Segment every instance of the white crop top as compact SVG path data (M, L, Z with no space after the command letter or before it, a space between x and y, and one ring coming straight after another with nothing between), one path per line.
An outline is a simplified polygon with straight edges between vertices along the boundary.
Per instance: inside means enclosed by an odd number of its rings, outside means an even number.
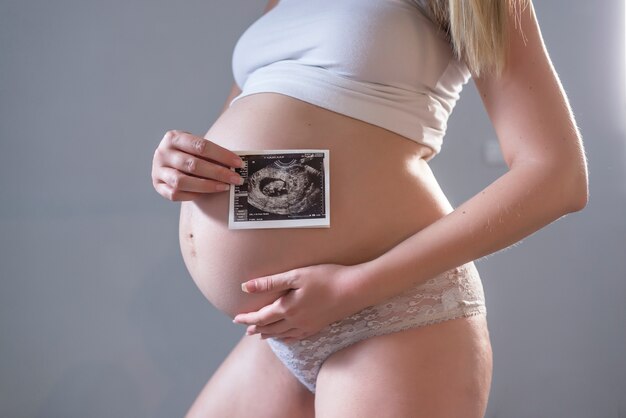
M433 149L434 153L426 159L430 160L440 151L448 120L463 87L471 75L466 65L454 57L451 47L437 27L423 0L280 0L277 5L254 22L242 33L233 50L232 67L235 81L242 91L229 105L241 97L260 92L277 92L382 127Z

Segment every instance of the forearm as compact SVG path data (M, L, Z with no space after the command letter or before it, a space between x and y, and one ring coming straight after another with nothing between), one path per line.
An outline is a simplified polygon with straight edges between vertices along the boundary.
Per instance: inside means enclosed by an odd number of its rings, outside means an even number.
M570 181L562 172L547 165L528 163L511 169L479 193L445 216L410 237L377 258L357 266L352 275L346 281L346 291L359 300L355 303L361 308L376 304L417 284L422 283L445 271L508 247L564 215L581 209L580 198L571 192Z

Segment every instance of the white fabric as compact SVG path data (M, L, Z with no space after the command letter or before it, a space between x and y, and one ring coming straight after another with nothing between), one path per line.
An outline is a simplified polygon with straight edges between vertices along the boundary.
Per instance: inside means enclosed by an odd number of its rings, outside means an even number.
M432 148L436 153L440 152L449 117L470 74L465 64L454 57L451 47L432 20L422 0L281 0L274 8L255 21L242 33L235 46L232 57L232 67L235 80L242 91L230 104L242 97L259 92L281 93L384 128Z

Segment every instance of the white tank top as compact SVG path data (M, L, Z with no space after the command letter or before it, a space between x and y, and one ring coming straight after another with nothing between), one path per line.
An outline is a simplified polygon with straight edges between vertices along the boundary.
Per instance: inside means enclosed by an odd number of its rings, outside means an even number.
M232 57L232 68L235 81L242 91L229 105L241 97L260 92L272 92L284 94L392 131L435 150L428 160L440 152L448 120L463 87L471 76L466 65L454 57L451 47L437 27L423 0L281 0L277 5L254 22L242 34L235 45Z

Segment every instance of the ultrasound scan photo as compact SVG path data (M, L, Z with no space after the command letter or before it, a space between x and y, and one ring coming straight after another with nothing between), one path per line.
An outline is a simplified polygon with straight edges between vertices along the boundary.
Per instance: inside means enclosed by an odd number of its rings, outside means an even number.
M244 160L244 167L233 169L245 179L241 186L231 186L229 209L229 229L289 228L302 227L330 227L329 200L330 196L329 183L329 150L265 150L261 151L234 151Z

